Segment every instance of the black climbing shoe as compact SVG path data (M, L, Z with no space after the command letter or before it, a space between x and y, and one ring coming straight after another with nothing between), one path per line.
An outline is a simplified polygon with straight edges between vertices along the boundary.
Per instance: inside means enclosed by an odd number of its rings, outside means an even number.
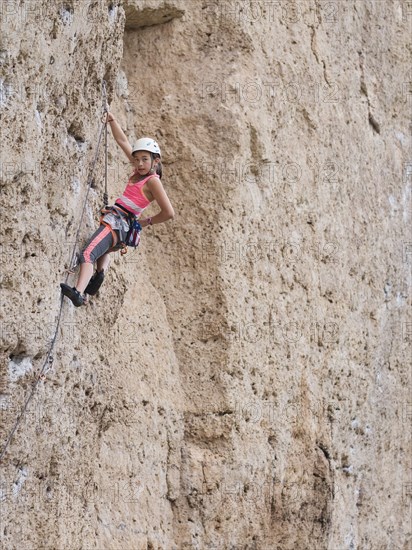
M85 290L85 294L86 293L90 295L94 295L97 293L101 286L103 282L104 278L104 270L103 270L99 272L96 271L90 280L88 285Z
M76 308L77 307L81 306L84 304L84 300L82 296L78 290L74 287L70 287L69 285L62 283L60 285L62 293L70 299Z

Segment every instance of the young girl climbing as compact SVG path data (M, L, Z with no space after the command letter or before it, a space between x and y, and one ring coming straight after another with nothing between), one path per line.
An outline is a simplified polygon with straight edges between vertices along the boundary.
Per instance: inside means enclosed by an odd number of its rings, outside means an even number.
M141 227L162 223L174 217L174 210L160 180L162 176L161 151L156 141L150 138L140 138L132 148L125 135L112 113L108 112L103 122L110 125L113 136L116 141L135 168L122 195L116 200L114 205L107 208L98 229L91 237L81 253L80 260L80 271L77 283L74 287L60 283L62 293L69 298L76 307L86 304L87 298L83 294L95 295L102 283L110 262L109 254L122 248L133 217L137 218ZM151 218L140 219L145 208L154 200L160 208L160 212ZM95 261L97 271L93 274Z

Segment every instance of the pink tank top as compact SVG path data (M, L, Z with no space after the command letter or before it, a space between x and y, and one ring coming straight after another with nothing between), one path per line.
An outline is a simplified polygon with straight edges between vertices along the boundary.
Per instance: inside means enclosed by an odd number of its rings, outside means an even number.
M121 197L120 196L115 202L125 207L128 210L132 212L138 217L140 216L142 212L150 203L143 193L142 188L147 181L151 178L156 176L156 174L151 174L140 181L136 183L131 183L131 179L135 173L135 171L131 176L125 189Z

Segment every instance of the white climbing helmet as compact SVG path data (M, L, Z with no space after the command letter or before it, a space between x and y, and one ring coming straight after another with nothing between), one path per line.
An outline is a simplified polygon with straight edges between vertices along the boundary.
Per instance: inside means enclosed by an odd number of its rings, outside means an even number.
M149 151L149 152L161 155L160 147L156 141L150 138L146 137L142 138L140 138L135 144L132 150L132 156L135 152L140 151Z

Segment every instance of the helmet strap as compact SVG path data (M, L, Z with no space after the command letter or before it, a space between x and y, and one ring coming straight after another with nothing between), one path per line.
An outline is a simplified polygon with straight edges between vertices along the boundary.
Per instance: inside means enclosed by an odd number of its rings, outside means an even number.
M151 167L150 172L151 174L155 174L156 172L156 170L153 165L154 165L154 160L155 160L153 155L151 152Z

